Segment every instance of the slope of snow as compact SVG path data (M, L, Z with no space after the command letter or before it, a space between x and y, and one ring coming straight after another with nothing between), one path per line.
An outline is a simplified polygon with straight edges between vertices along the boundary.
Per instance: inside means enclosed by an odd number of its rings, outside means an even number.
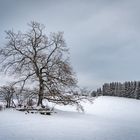
M85 113L81 113L75 112L74 108L70 108L69 106L64 107L60 106L56 106L57 109L59 109L58 112L50 116L35 114L28 114L10 109L11 110L0 111L0 140L140 140L140 125L139 127L140 120L140 101L138 100L122 98L114 97L100 97L95 100L93 104L83 103L85 109Z

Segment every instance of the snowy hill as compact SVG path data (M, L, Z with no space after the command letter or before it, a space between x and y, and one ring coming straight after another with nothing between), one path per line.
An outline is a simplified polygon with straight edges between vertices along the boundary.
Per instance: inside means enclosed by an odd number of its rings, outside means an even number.
M93 104L85 103L83 104L85 108L85 113L81 113L75 112L74 108L59 106L55 107L60 110L56 113L50 116L43 115L37 114L24 114L23 112L19 112L14 110L6 110L0 112L0 140L58 140L140 140L140 125L139 127L140 119L140 100L122 98L116 97L100 97L95 100Z

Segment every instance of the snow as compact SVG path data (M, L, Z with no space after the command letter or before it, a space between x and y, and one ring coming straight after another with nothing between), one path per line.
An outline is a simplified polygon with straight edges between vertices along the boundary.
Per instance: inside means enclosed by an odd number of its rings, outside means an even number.
M73 107L67 106L66 107L60 106L56 106L58 112L51 115L30 114L26 114L22 112L17 111L13 109L5 110L0 112L0 140L58 140L140 140L140 100L122 98L116 97L100 97L96 99L93 104L86 103L82 103L85 108L85 113L79 113L75 111Z

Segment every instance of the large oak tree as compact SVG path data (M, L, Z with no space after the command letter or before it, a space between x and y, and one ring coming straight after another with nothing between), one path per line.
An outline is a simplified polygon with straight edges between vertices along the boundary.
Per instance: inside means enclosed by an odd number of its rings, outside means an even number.
M77 87L77 82L76 78L69 61L68 53L68 49L64 40L62 32L52 33L48 36L46 35L45 30L45 26L39 23L35 22L31 22L29 25L29 30L23 34L21 31L17 32L11 31L13 30L6 31L6 37L7 41L5 46L1 48L0 53L2 70L6 73L13 74L17 76L17 81L14 83L21 83L23 89L28 81L34 82L37 88L38 101L37 105L42 105L42 100L45 99L56 103L69 104L75 104L79 105L79 101L80 99L78 95L74 93L74 88Z

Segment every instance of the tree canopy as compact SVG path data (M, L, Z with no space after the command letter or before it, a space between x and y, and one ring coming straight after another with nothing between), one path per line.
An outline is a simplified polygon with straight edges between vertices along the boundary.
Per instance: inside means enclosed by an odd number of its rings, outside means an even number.
M15 84L21 83L21 89L24 89L29 81L32 81L37 89L38 101L37 105L42 105L42 100L45 99L52 102L66 104L75 104L79 106L79 100L80 100L79 96L74 89L77 87L77 80L74 73L69 60L69 51L64 40L62 32L55 33L51 33L48 37L45 32L45 26L37 22L32 22L27 26L29 26L29 30L23 33L22 31L15 32L11 30L6 31L6 45L0 49L1 65L1 69L6 73L12 74L16 76Z

